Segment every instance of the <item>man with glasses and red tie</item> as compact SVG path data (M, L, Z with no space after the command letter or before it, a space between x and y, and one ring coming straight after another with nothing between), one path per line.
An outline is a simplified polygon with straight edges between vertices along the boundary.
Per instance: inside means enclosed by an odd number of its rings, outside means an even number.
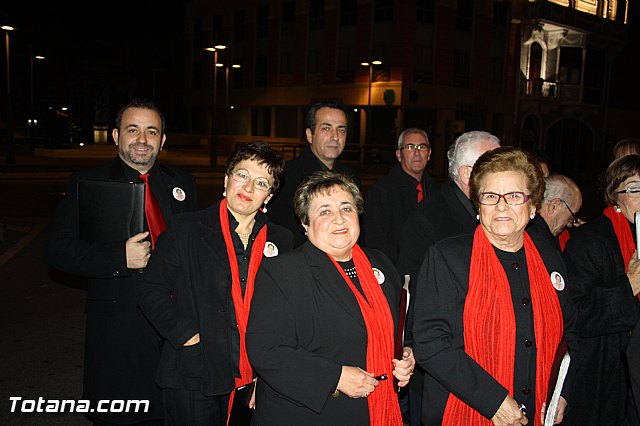
M449 237L473 232L477 224L477 213L470 200L469 184L472 168L478 158L485 152L501 146L499 138L487 132L481 131L471 131L461 134L449 148L447 155L449 162L449 180L424 202L420 204L407 219L400 233L398 267L400 274L410 276L410 304L405 331L405 345L413 343L412 328L412 309L418 272L429 248L437 242ZM417 365L409 385L411 426L420 426L422 391L422 383L424 375L422 367Z
M399 136L395 153L398 163L390 170L388 174L382 177L369 188L365 196L364 230L365 246L369 248L377 248L387 255L393 263L397 265L398 255L398 244L402 227L409 216L422 200L438 188L438 182L425 171L431 155L431 148L426 132L418 128L410 128L403 131Z
M45 249L45 261L54 268L88 278L83 399L92 400L92 410L87 415L94 424L104 425L119 424L163 425L162 393L154 381L160 356L160 337L137 306L135 290L142 280L142 271L147 265L157 238L165 229L167 220L178 213L197 210L199 206L195 181L190 174L180 169L159 164L156 159L166 140L164 116L151 101L135 99L119 111L112 134L119 153L110 164L76 173L71 177L65 196L59 204ZM125 241L110 242L81 240L79 236L77 186L80 180L92 180L145 183L145 232L138 233ZM146 411L116 413L96 409L97 400L136 400L149 401ZM125 214L125 206L120 210L114 205L113 215Z

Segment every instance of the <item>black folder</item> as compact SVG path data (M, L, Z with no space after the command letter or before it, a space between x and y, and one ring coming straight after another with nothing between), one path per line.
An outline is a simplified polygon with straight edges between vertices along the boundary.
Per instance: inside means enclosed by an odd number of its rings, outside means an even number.
M228 426L249 426L253 415L254 410L249 407L249 403L255 387L255 380L245 385L236 388L233 404L230 415Z
M79 233L80 239L90 242L112 242L125 241L136 234L144 231L144 183L123 182L92 180L83 180L78 182L77 192L78 202Z

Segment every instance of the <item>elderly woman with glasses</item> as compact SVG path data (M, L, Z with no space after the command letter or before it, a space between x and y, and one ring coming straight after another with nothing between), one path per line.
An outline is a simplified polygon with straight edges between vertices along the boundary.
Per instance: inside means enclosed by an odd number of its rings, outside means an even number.
M580 370L572 396L571 407L567 420L569 425L618 425L623 424L629 390L627 364L624 358L624 352L629 342L631 332L639 318L640 268L637 252L635 213L640 211L640 155L628 155L613 161L604 174L606 208L601 215L575 230L568 242L564 252L569 278L567 288L577 309L580 339L580 356L575 361Z
M266 262L258 275L247 333L247 351L258 376L255 412L252 423L258 425L346 425L403 426L396 386L407 385L415 365L411 349L407 347L395 354L396 331L402 282L391 261L380 251L360 248L357 242L360 233L359 216L363 207L363 199L358 187L350 177L330 171L324 171L311 174L297 188L294 198L295 210L308 236L308 241L297 249Z
M139 303L144 313L163 338L161 359L157 375L157 383L162 388L165 405L165 425L226 425L230 407L235 395L235 388L252 382L254 375L245 349L245 335L256 275L264 257L276 256L293 248L293 235L286 228L270 223L264 212L267 204L278 187L283 175L284 160L267 142L252 142L238 147L227 159L223 199L207 209L179 216L169 223L166 233L162 234L145 271L143 284L139 290Z
M570 299L563 289L566 274L560 251L546 238L532 239L525 231L525 227L535 215L543 198L544 182L540 165L525 152L513 147L500 147L481 155L473 167L470 180L470 196L479 212L479 224L474 233L446 239L431 247L419 273L413 305L413 341L416 360L425 370L422 418L424 425L453 425L457 426L541 424L549 388L553 361L564 338L572 354L576 346L575 313ZM555 423L562 421L568 397L565 389L555 414Z

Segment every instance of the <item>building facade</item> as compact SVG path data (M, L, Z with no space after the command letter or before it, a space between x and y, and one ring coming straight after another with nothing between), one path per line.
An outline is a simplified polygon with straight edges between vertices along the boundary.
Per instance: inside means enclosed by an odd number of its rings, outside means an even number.
M575 176L605 158L609 141L626 136L612 130L608 100L613 63L627 41L627 1L615 0L536 1L446 0L277 0L220 2L207 0L192 0L187 3L185 29L185 99L190 133L279 138L303 138L305 110L316 100L341 101L350 111L350 135L344 159L356 162L391 162L398 134L406 127L419 127L427 130L434 148L429 172L444 177L447 169L446 150L460 133L470 130L487 130L499 136L505 143L545 153L557 170ZM227 47L213 52L203 50L216 44Z

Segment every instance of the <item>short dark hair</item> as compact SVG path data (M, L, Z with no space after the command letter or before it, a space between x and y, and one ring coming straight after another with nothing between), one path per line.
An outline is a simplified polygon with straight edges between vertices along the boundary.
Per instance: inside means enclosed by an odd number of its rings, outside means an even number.
M315 132L315 128L317 123L316 118L316 114L319 109L324 108L328 108L341 110L344 113L347 120L347 132L349 128L349 115L347 111L343 105L336 102L326 101L321 101L323 102L318 102L312 105L308 111L306 117L306 128L309 128L312 134Z
M319 171L310 175L304 179L295 192L293 199L293 204L295 212L301 222L305 225L309 225L309 210L311 199L318 194L323 193L327 193L332 189L336 187L341 188L352 195L357 212L360 214L364 211L364 201L360 190L355 182L349 175L332 171Z
M486 152L479 157L473 167L470 178L470 197L475 206L478 207L478 198L481 185L487 175L494 173L511 171L521 173L525 179L530 198L537 209L540 208L544 197L545 183L542 170L537 160L529 153L519 148L508 146L503 146Z
M281 183L284 173L285 162L283 156L278 153L268 142L262 141L254 141L238 145L228 157L226 164L226 173L229 177L232 171L238 163L244 160L253 160L260 164L266 165L268 171L273 177L274 181L271 189L271 193L275 193Z
M165 119L163 114L157 107L152 100L144 98L132 98L129 103L121 108L117 114L115 124L116 130L121 131L120 127L123 116L127 109L134 108L148 109L154 111L159 115L161 122L161 126L160 133L163 134L165 133Z
M613 206L617 204L619 195L616 192L620 184L630 177L637 175L640 175L640 155L627 155L614 160L608 167L604 176L605 191L604 195L606 203Z

